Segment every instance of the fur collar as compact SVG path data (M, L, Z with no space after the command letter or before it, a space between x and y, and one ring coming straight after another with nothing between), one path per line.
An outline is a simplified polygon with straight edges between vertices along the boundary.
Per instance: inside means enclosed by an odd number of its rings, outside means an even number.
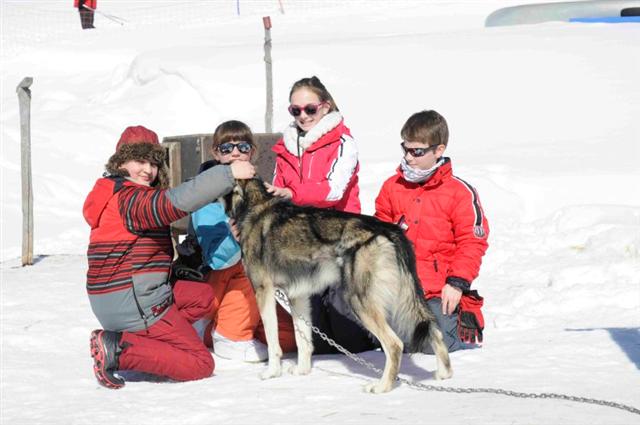
M300 153L304 152L309 147L323 136L335 128L342 120L342 116L338 110L327 114L310 130L304 136L300 136L299 140L300 144ZM298 157L298 129L294 120L283 132L283 139L286 149L295 156Z

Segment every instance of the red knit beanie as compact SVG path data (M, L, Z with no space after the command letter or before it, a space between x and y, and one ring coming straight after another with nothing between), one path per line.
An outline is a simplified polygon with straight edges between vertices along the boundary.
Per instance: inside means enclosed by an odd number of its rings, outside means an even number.
M159 140L157 134L153 131L148 129L143 126L130 126L125 129L122 134L116 146L116 153L120 148L121 146L127 144L144 143L148 143L152 144L159 145Z
M166 164L166 153L164 148L159 144L159 140L156 133L142 126L132 126L126 128L122 134L116 146L116 151L109 159L105 167L108 174L114 176L128 176L128 172L120 167L128 161L132 160L141 161L147 161L154 165L158 166L158 176L152 186L163 188L169 187L169 181L168 172Z

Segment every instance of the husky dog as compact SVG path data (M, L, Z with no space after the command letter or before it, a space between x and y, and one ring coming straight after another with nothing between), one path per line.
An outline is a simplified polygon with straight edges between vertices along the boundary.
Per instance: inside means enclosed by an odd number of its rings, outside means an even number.
M298 363L290 372L300 375L309 374L311 367L312 344L309 297L331 286L341 286L345 303L350 306L364 327L379 340L386 356L384 371L380 381L367 384L365 391L379 393L390 391L398 374L404 345L408 345L409 351L423 351L428 343L436 355L437 366L436 379L445 379L452 376L449 354L434 316L427 305L416 272L414 251L399 226L380 221L372 217L325 209L298 206L269 194L260 179L236 181L234 189L224 200L228 214L236 220L240 235L244 266L256 292L257 302L264 325L269 357L267 370L261 374L262 379L280 376L282 351L279 343L276 310L275 290L279 288L287 294L294 312L293 317L298 355Z

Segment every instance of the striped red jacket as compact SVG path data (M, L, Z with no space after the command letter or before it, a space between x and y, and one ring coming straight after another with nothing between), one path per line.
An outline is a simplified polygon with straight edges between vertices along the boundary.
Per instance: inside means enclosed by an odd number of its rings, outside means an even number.
M150 326L160 318L172 301L168 275L173 255L173 249L168 224L188 214L173 206L164 190L138 185L120 177L99 178L84 204L83 214L91 229L88 257L87 289L93 311L105 329L117 331L135 331Z
M136 331L152 325L160 319L172 301L172 292L168 279L173 252L169 228L170 223L230 192L234 184L233 174L229 165L218 165L173 188L165 190L139 185L120 177L111 177L99 179L85 201L83 209L84 217L91 227L90 244L88 250L89 267L87 277L87 289L92 309L104 329L116 331Z
M440 297L443 286L448 283L461 288L468 288L472 281L478 276L482 258L488 247L487 238L490 230L477 193L472 186L452 174L451 160L447 157L444 162L425 183L412 183L405 180L401 169L384 183L376 200L376 217L384 221L399 224L405 231L406 235L413 244L415 249L418 275L427 298Z

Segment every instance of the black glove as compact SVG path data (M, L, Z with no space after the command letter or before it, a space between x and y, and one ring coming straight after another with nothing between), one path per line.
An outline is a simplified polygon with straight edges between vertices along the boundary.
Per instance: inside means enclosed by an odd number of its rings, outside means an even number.
M203 264L202 254L202 250L194 236L188 235L183 242L177 245L176 249L178 256L174 264L178 265L183 265L192 269L197 270L201 268Z
M481 343L483 340L483 327L479 324L475 314L470 312L461 312L459 315L459 330L458 328L459 335L462 341L468 343Z
M178 257L173 263L171 267L171 274L170 281L172 285L178 280L182 280L199 281L203 282L205 279L204 275L208 268L203 264L202 257L202 251L195 237L188 235L184 241L176 247L178 253Z
M172 267L172 281L174 284L176 280L185 280L205 282L204 274L197 270L191 268L187 266L180 264L174 264Z

